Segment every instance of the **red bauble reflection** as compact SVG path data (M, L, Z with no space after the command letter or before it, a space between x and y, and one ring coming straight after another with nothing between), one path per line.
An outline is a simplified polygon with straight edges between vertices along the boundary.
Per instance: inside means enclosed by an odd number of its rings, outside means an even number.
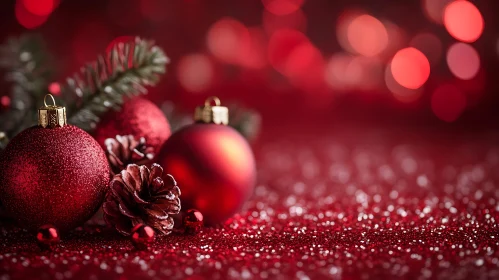
M35 126L23 131L10 141L0 158L0 199L9 217L15 219L20 226L35 230L42 225L51 224L63 231L68 230L80 225L93 215L101 204L107 191L110 176L108 163L104 152L94 139L84 131L74 126L66 126L52 129Z
M154 230L150 227L143 224L137 224L132 230L131 239L132 243L136 249L140 250L144 250L148 248L154 242L155 238L155 234Z
M238 211L253 192L255 182L256 172L254 156L247 142L240 134L230 127L212 124L194 124L175 133L166 141L159 154L157 160L167 171L175 177L182 192L182 201L183 207L199 209L203 214L206 224L215 224L223 222Z
M104 115L98 125L93 135L102 147L106 138L113 138L117 135L134 135L137 139L144 136L148 145L154 148L155 154L164 142L171 134L169 123L163 113L155 104L148 100L140 97L137 97L130 100L126 101L120 111L111 111Z
M48 250L48 249L52 249L53 247L54 246L60 242L60 236L58 231L53 225L47 224L49 225L44 225L39 228L36 236L37 242L41 249Z

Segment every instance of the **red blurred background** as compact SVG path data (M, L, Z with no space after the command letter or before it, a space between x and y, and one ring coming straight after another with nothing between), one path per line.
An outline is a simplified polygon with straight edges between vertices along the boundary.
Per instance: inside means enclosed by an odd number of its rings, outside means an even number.
M55 57L60 81L108 48L114 42L137 36L154 39L171 59L167 74L156 88L151 89L150 99L160 103L169 99L188 113L209 95L217 95L224 101L237 101L262 113L264 129L277 126L324 127L316 124L346 124L362 122L370 124L393 124L410 128L424 126L440 129L467 130L498 128L499 87L496 82L499 58L499 2L491 0L470 1L460 0L410 0L402 1L380 0L209 0L97 0L75 1L47 0L10 0L1 2L1 39L28 31L42 33ZM8 97L2 97L2 103L8 103ZM2 95L8 96L6 84Z

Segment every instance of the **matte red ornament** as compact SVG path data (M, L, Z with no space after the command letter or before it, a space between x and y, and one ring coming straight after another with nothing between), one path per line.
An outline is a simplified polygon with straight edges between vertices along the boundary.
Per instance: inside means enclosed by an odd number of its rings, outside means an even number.
M170 126L166 118L160 109L155 104L148 100L140 97L136 97L125 102L120 111L111 111L105 114L97 126L93 134L98 143L104 147L104 143L107 138L113 138L117 135L132 135L137 139L144 137L149 147L153 147L155 154L159 151L160 147L171 134Z
M65 108L50 105L39 109L39 125L26 129L11 140L2 154L0 160L0 199L5 210L10 218L16 220L21 227L36 230L42 225L51 224L61 231L65 231L79 226L91 217L103 202L108 186L110 175L109 167L105 153L96 141L86 132L74 126L66 125L65 116Z
M38 244L41 249L46 250L52 249L54 246L60 242L60 236L58 230L52 225L43 225L38 229L36 237L37 241Z
M137 224L132 230L131 239L132 243L136 249L140 250L144 250L146 249L151 245L152 245L155 239L155 234L154 230L150 227L146 225L142 224Z
M228 112L226 107L219 106L219 100L217 99L216 106L209 106L209 99L204 107L198 107L195 118L198 123L186 127L173 134L165 143L158 155L157 160L177 181L182 190L182 204L188 208L195 208L202 212L207 226L223 222L241 209L245 201L250 197L253 192L256 174L255 161L252 151L248 143L238 132L224 124L228 123Z
M185 233L190 234L194 234L200 231L203 227L204 219L203 215L199 210L193 209L189 209L185 214L183 218L183 224L185 231Z

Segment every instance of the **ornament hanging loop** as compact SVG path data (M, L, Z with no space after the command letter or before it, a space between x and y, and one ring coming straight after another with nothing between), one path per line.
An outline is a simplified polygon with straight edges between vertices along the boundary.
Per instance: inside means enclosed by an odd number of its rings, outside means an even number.
M47 107L57 107L56 104L55 100L52 94L46 94L44 97L44 106ZM52 100L52 104L54 105L47 105L46 100L47 102L47 97L50 97Z
M215 104L215 106L221 106L221 102L219 98L215 96L214 96L207 98L204 103L205 107L207 107L211 106L211 103L214 102Z
M66 125L67 123L66 115L66 111L65 107L57 106L54 98L52 94L46 94L43 101L44 105L43 107L39 108L38 113L38 125L44 128L49 128L62 127ZM53 105L47 105L47 97L51 97Z
M200 106L195 109L194 120L198 123L210 123L222 125L228 125L229 121L229 112L227 107L221 105L221 100L217 97L213 96L206 99L204 103L204 106ZM210 105L215 102L215 106Z

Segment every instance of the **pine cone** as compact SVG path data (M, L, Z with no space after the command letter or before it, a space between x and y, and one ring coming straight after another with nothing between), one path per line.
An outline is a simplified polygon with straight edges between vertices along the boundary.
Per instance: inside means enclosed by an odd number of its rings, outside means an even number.
M149 163L154 158L153 147L147 147L145 137L141 137L137 142L133 135L125 135L127 136L116 135L116 138L109 138L105 140L106 152L109 163L113 173L116 174L120 173L128 164L133 164L144 165Z
M181 208L180 198L180 191L175 180L171 175L167 174L165 183L162 178L163 168L157 164L153 164L150 171L146 166L139 166L134 164L130 164L120 173L114 176L110 184L110 190L103 205L104 218L108 224L112 226L119 232L124 235L129 235L134 226L141 223L150 226L162 234L170 234L174 225L173 219L170 215L178 214Z

